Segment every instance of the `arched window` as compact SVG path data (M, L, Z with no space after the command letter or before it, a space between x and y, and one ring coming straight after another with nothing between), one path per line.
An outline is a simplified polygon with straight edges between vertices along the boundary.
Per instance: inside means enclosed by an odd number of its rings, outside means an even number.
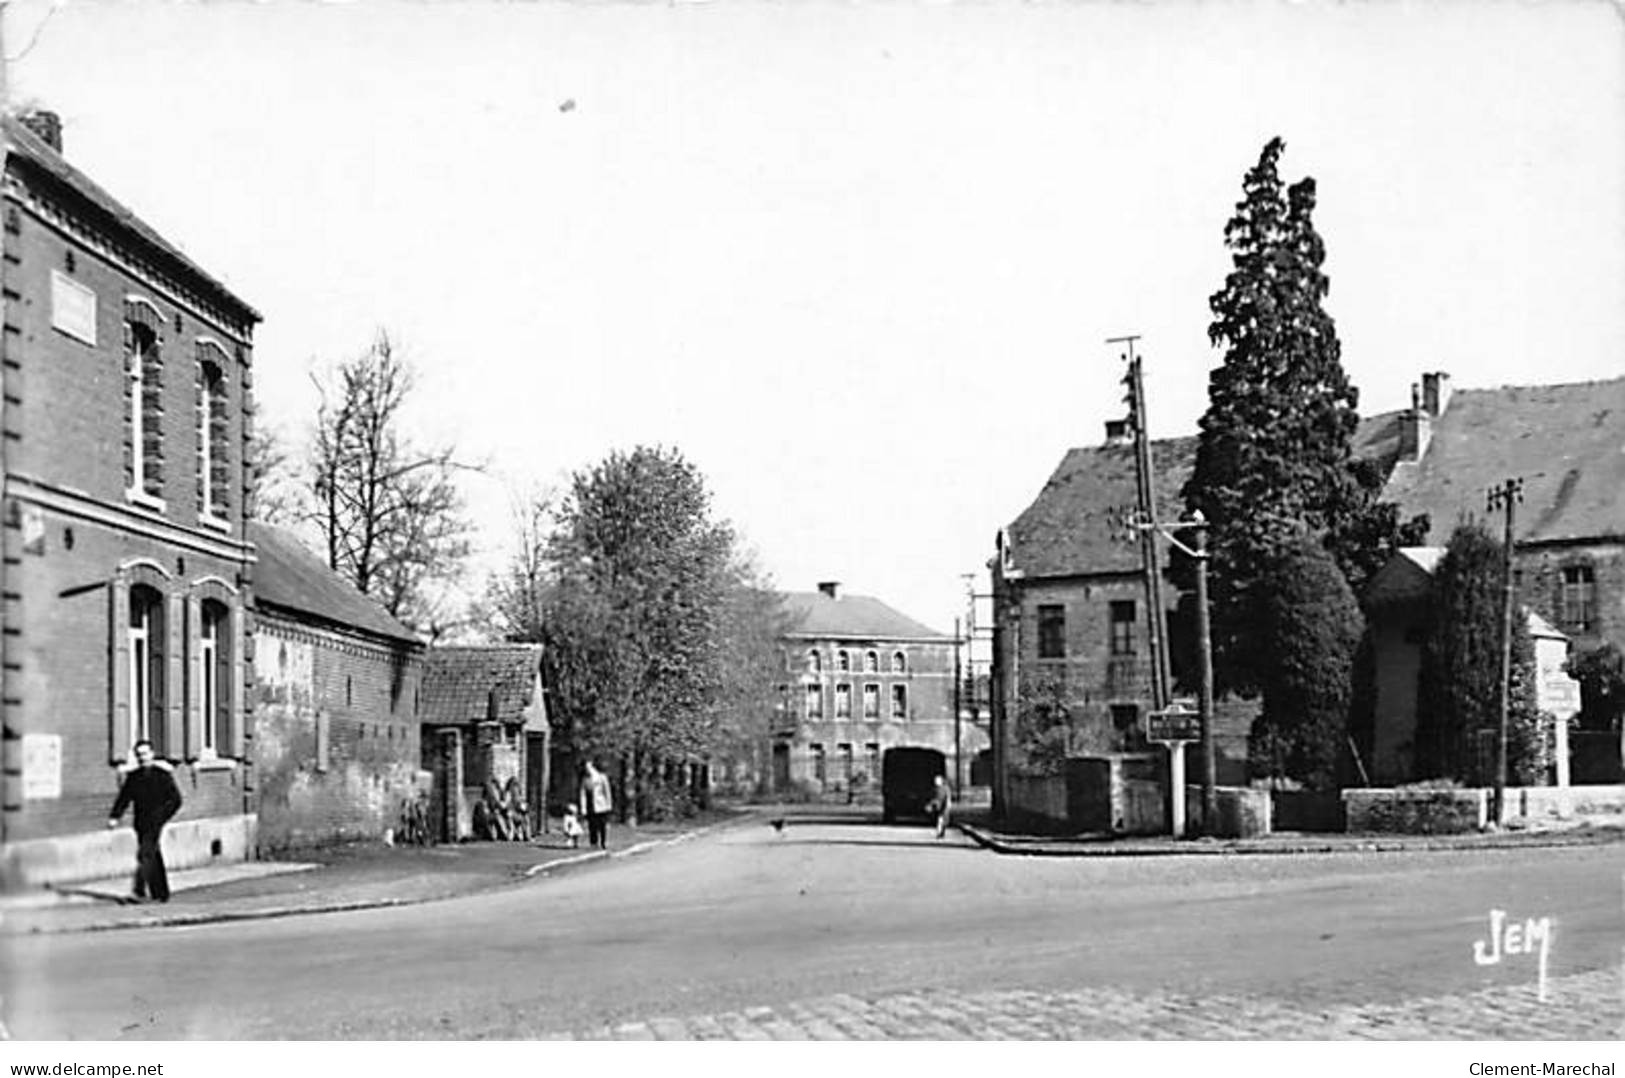
M199 725L198 745L203 756L226 756L232 751L233 683L231 609L219 600L207 599L200 604L199 659L197 674L199 681L198 709Z
M877 673L879 670L879 658L877 652L870 650L865 653L864 662L864 671L868 673Z
M127 704L126 741L122 748L127 758L136 741L150 740L156 756L165 757L171 748L166 744L164 716L165 694L165 651L164 596L154 588L144 585L132 585L129 591L129 609L126 633L129 692Z
M822 668L820 654L816 649L812 649L807 652L806 661L806 668L808 672L815 673L820 673Z
M200 512L206 518L224 522L229 516L230 470L230 443L229 400L225 375L225 353L211 342L198 342L198 489Z
M837 651L836 660L837 671L843 673L851 671L851 662L849 653L845 649Z
M891 658L891 672L898 674L907 673L907 660L904 651L895 651Z
M125 305L125 358L127 383L126 432L127 441L126 454L128 491L133 494L156 500L162 497L162 378L163 370L157 312L145 303L130 302Z

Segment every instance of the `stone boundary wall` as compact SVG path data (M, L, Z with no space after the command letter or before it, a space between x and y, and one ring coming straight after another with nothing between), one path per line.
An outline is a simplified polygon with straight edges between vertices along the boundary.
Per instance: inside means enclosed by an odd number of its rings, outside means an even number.
M1378 789L1360 788L1343 790L1347 832L1358 833L1450 834L1480 830L1488 824L1490 791L1479 789Z

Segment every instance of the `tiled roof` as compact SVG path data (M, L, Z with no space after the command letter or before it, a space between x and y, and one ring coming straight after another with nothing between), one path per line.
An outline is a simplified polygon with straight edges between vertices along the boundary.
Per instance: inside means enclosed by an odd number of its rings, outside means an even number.
M427 653L420 691L420 718L426 723L463 724L493 720L508 723L521 722L532 705L544 650L540 644L434 647Z
M334 626L421 646L415 634L327 566L325 562L310 552L292 532L263 523L250 521L247 535L258 551L258 566L255 577L255 601L326 622Z
M795 624L789 635L812 638L856 638L880 640L937 640L951 642L951 635L935 631L909 618L877 599L868 596L840 594L838 598L831 598L821 592L794 592L784 595L785 605Z
M1070 449L1035 500L1006 530L1006 546L1010 567L1029 577L1138 572L1141 562L1138 542L1123 538L1120 516L1136 504L1135 454L1132 445L1105 445ZM1185 512L1179 493L1194 468L1198 441L1196 435L1151 442L1160 521L1175 521ZM1361 421L1351 445L1356 456L1386 466L1398 452L1398 413L1386 413Z
M1369 609L1424 601L1430 593L1432 576L1444 552L1442 547L1408 547L1399 549L1370 578L1361 597L1363 604Z
M1587 383L1457 390L1449 399L1443 414L1432 422L1432 436L1421 462L1397 465L1382 496L1399 503L1404 517L1425 512L1431 516L1430 542L1443 543L1463 515L1486 517L1486 491L1510 478L1523 478L1522 502L1516 510L1515 537L1518 542L1566 540L1625 536L1625 378ZM1499 535L1498 513L1491 520L1492 531Z
M119 226L132 234L205 288L235 308L250 322L262 321L261 316L223 284L211 276L101 187L69 163L54 149L43 141L19 119L10 115L0 115L0 128L7 144L8 156L26 161L56 182L69 188Z

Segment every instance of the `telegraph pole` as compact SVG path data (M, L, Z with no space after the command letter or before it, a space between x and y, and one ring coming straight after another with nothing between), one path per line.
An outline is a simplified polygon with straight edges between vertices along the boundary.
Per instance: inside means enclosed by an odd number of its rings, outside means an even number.
M961 621L957 616L954 621L954 690L953 697L954 719L954 779L953 792L956 799L960 795L962 783L961 750L961 724L962 705L961 682Z
M1135 438L1138 519L1148 527L1141 532L1142 556L1148 607L1148 623L1152 660L1152 693L1154 710L1166 709L1169 701L1169 669L1165 637L1160 565L1156 539L1157 524L1155 483L1144 397L1141 361L1134 349L1138 334L1107 339L1107 344L1126 344L1126 351L1122 356L1129 367L1123 381L1128 390L1125 400L1129 407L1128 419Z
M1208 582L1207 522L1200 510L1196 510L1188 523L1194 534L1194 548L1198 658L1200 667L1199 700L1200 726L1203 763L1203 832L1215 834L1217 813L1216 776L1216 751L1214 735L1214 679L1212 659Z
M1503 595L1497 765L1494 802L1494 819L1497 827L1503 822L1508 764L1509 705L1514 607L1514 586L1512 562L1516 504L1522 500L1523 478L1507 478L1502 484L1487 491L1486 504L1489 512L1504 509L1503 570Z

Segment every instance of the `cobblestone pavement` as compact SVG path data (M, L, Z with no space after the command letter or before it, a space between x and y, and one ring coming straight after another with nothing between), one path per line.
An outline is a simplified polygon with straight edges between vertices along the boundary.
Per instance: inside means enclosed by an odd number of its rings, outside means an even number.
M786 1005L680 1018L656 1018L606 1028L554 1035L560 1039L629 1040L876 1040L907 1039L964 1040L1198 1040L1202 1039L1319 1040L1616 1040L1625 1037L1625 1002L1620 971L1602 970L1550 979L1547 1001L1539 1000L1535 984L1489 988L1459 995L1323 1008L1298 1008L1276 1000L1235 996L1195 996L1160 992L1140 994L1101 988L1067 992L1001 991L931 991L869 998L839 994Z

